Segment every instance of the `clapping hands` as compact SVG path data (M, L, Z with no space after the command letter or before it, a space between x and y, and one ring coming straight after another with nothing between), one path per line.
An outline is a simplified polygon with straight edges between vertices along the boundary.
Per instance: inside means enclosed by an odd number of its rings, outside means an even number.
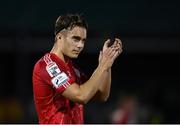
M109 49L107 48L112 49L115 51L113 55L113 60L115 60L122 52L122 43L120 39L116 38L115 39L114 43L110 46L109 47L110 41L110 39L106 40L103 46L103 48L100 52L99 57L99 63L102 58L102 56L105 52L106 51Z

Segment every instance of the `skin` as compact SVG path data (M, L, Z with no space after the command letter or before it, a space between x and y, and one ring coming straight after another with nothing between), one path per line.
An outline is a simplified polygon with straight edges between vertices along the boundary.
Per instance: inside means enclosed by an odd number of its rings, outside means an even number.
M71 30L66 30L61 32L57 34L55 39L56 39L55 45L54 46L52 50L51 51L51 52L57 54L65 63L70 58L77 58L81 51L83 50L87 35L86 35L87 33L85 28L79 27L75 27Z
M98 92L96 94L93 98L93 100L106 101L108 98L110 94L111 80L111 68L109 68L105 73L105 78L102 82L104 83L102 84L100 84ZM116 59L122 51L122 43L120 39L116 38L115 39L114 44L110 47L113 47L117 49L116 51L118 51L118 52L116 56L117 56ZM110 39L109 39L107 40L106 40L103 46L103 48L101 52L100 50L99 58L99 62L101 61L103 53L107 50L110 42Z
M71 100L72 101L85 104L92 99L100 100L102 101L106 101L108 97L110 92L111 80L111 68L114 62L114 61L119 55L122 51L122 45L120 39L116 38L112 46L108 47L110 40L107 40L104 45L102 51L100 51L99 59L99 63L97 67L94 71L92 75L84 84L80 85L76 83L72 84L61 94L65 97ZM87 32L85 28L77 26L76 26L71 29L62 31L56 35L55 42L55 43L50 53L54 53L66 63L67 63L70 58L77 58L81 51L83 50L87 35Z

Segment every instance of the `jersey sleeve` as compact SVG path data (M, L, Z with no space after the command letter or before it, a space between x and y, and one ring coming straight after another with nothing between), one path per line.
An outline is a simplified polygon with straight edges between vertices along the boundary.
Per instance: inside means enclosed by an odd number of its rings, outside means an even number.
M43 60L41 70L41 79L43 79L46 83L50 85L54 88L56 92L61 93L69 86L75 82L75 78L71 76L67 76L69 75L64 71L66 70L61 67L61 64L57 63L55 59L52 58L54 57L47 56L49 57L45 57L48 55L46 55Z

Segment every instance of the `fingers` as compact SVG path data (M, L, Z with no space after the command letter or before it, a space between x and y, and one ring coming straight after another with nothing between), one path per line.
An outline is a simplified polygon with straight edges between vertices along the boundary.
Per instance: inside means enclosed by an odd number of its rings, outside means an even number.
M116 40L118 45L119 44L121 48L122 46L122 42L119 38L115 38L115 42Z
M112 48L107 48L103 53L104 56L109 56L112 50Z
M122 47L122 43L120 39L119 38L115 38L115 40L112 46L110 47L118 47L116 46Z
M115 40L113 44L112 43L111 47L116 47L114 48L118 47L122 48L122 43L120 39L119 38L115 38ZM107 39L104 44L103 48L108 48L110 41L110 39Z
M99 59L99 63L101 61L102 57L102 51L100 51L98 61Z
M104 46L107 48L105 49L110 48L115 48L116 51L118 51L119 55L122 51L122 43L120 39L119 38L115 38L115 40L113 44L109 47L108 46L110 42L110 39L106 40Z
M117 50L119 53L119 55L122 51L122 43L120 39L116 38L115 37L115 41L117 41Z
M109 46L111 47L108 46L110 42L110 39L106 40L104 44L103 49L104 50L100 51L99 58L99 63L104 66L108 68L110 68L113 64L115 60L120 54L122 51L122 43L120 39L116 38L115 39L115 40L113 44L114 45Z
M102 51L100 51L99 56L100 57L102 57Z
M113 44L114 46L118 46L119 44L119 42L116 37L115 40Z
M114 61L122 52L122 43L120 39L116 38L115 39L115 40L112 46L114 48L115 48L116 51L114 53L112 58L113 58Z
M113 54L114 55L115 53L116 57L115 55L116 59L118 55L119 56L122 52L122 43L120 39L119 38L115 38L115 40L113 44L113 46L112 44L109 48L108 46L110 42L110 39L106 40L104 44L104 45L103 49L105 46L106 49L102 51L104 52L105 52L105 53L102 54L104 54L110 56L111 58ZM107 52L104 51L107 50L109 51L105 51Z
M110 59L113 57L116 51L115 48L110 48L110 51L108 57L109 55Z
M107 68L110 68L114 62L114 61L117 57L119 53L118 54L118 50L117 52L116 49L112 47L108 47L104 52L100 52L101 58L101 60L99 55L99 57L100 61L99 59L99 63Z
M108 47L110 48L106 48L108 49L103 53L106 57L111 59L116 52L116 49L112 47Z
M105 47L109 47L108 46L110 42L110 39L109 39L105 41L103 48Z
M102 51L100 51L100 55L102 55Z
M112 59L115 60L119 55L120 54L119 51L116 51L113 56Z

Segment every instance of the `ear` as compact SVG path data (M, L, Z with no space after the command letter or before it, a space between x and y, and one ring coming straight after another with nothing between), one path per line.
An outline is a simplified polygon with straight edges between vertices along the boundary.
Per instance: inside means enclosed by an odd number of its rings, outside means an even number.
M56 41L62 39L62 35L63 34L59 33L55 36Z
M57 39L61 39L62 38L62 34L60 33L57 34Z

